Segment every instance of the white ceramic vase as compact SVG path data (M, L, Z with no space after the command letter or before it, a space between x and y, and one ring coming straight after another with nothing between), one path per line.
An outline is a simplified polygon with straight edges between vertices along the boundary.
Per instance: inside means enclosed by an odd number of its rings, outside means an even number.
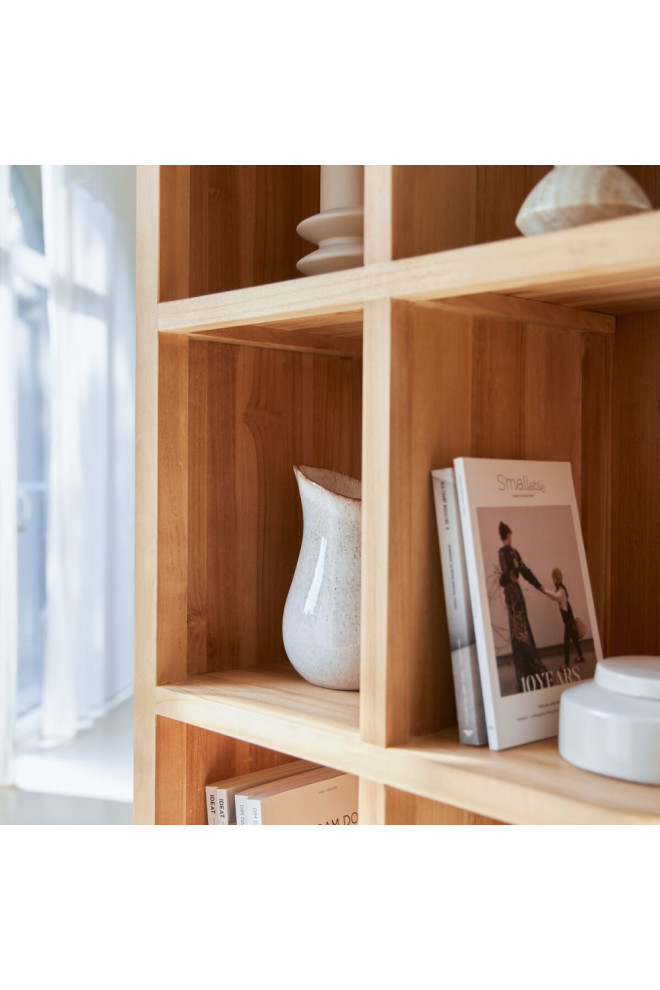
M285 650L292 665L301 676L315 685L342 690L359 690L360 640L361 499L361 483L357 480L331 470L303 466L294 468L302 505L303 519L303 537L298 561L283 613L283 638Z
M516 218L516 226L526 236L580 225L653 209L646 194L633 177L618 165L555 165L532 190L523 203Z

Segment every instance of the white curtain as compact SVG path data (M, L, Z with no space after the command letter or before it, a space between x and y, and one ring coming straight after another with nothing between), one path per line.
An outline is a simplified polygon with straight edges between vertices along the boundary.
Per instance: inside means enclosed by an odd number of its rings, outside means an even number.
M45 249L50 275L49 315L50 337L50 451L47 556L47 612L41 735L45 745L65 741L132 693L133 674L133 568L135 268L135 166L42 166Z
M14 371L14 347L13 330L14 300L10 256L9 211L10 165L0 165L0 468L1 472L0 487L0 787L13 782L13 740L17 651L17 492L16 381Z

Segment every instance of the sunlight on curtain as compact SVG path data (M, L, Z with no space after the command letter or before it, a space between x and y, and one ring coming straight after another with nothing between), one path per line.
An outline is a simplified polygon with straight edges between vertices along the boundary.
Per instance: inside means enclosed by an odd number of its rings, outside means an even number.
M46 745L67 740L132 692L133 620L134 369L135 299L135 170L133 166L42 166L45 246L51 285L49 306L51 377L51 432L47 564L47 614L41 737Z
M17 481L16 428L16 390L14 370L13 295L9 249L9 190L10 166L2 165L0 169L0 461L2 476L0 487L0 786L13 782L13 737L17 652L17 520L16 503Z

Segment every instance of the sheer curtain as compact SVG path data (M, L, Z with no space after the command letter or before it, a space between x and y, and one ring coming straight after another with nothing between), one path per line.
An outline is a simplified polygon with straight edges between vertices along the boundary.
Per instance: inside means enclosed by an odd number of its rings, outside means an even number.
M135 272L135 166L42 166L45 250L50 276L49 306L51 395L47 564L47 609L41 735L45 744L63 742L131 694L133 675L133 563Z
M17 650L17 475L16 384L14 372L13 320L14 302L10 256L9 215L9 165L0 165L0 462L2 473L0 484L0 787L13 782L13 739Z

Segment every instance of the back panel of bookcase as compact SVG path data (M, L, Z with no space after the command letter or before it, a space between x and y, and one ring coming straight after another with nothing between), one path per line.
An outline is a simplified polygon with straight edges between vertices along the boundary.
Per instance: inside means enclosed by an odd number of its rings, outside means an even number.
M162 166L160 178L160 220L159 297L161 301L180 299L302 277L296 267L297 260L315 248L296 233L298 222L319 212L320 166L202 165L196 166Z
M610 655L660 655L660 518L658 489L660 477L660 312L646 312L618 316L613 355L611 527L612 544L609 592L608 650Z
M159 517L161 553L159 557L159 636L158 681L163 684L203 672L286 663L281 634L282 614L302 541L302 512L292 466L302 464L320 466L361 477L361 359L166 337L160 347L161 378Z
M388 662L385 707L378 712L364 705L362 728L366 738L391 744L455 725L456 720L430 471L435 468L451 466L454 456L471 456L570 461L581 511L584 535L599 624L606 629L610 555L609 492L611 465L610 401L612 382L613 319L601 318L602 329L592 332L581 329L580 313L557 306L540 313L530 310L529 319L522 319L518 305L507 319L507 297L498 299L496 315L486 316L474 297L476 314L457 312L442 304L395 303L392 308L390 480L390 583L388 595ZM383 675L375 663L366 670L367 695L377 692Z

